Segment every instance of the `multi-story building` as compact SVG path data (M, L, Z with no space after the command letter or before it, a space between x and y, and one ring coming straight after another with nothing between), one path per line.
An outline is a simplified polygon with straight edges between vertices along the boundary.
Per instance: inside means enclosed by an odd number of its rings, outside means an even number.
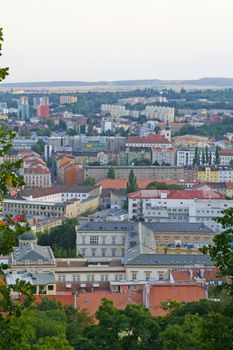
M21 96L19 101L18 108L18 117L21 119L26 120L24 121L29 121L30 117L29 108L28 97L26 96Z
M25 184L28 187L39 187L43 188L50 187L52 186L51 177L51 173L49 169L45 166L41 164L37 164L39 165L28 167L29 168L24 168L23 172L23 176Z
M49 98L44 96L39 99L39 104L37 106L37 115L39 118L43 118L48 119L49 117Z
M80 227L76 226L76 237L77 255L81 254L81 255L89 260L99 261L112 260L124 261L135 247L137 247L135 251L151 253L155 251L155 245L153 233L151 229L143 224L139 223L124 221L116 222L118 221L110 221L106 222L102 221L93 221L85 224Z
M219 151L220 159L220 165L233 165L233 149L223 149Z
M172 180L176 180L178 181L184 179L184 168L175 166L176 167L170 166L134 166L114 166L116 178L121 179L128 179L130 171L133 170L135 175L138 179ZM97 181L102 180L107 178L108 173L110 166L88 166L86 165L83 167L84 171L84 178L91 177L95 178Z
M144 137L130 137L126 140L125 147L135 148L149 148L156 147L163 148L167 148L171 147L171 144L169 140L163 135L153 134L149 134L148 136Z
M198 180L201 182L219 182L219 172L216 168L206 167L203 169L198 170L197 177L198 175Z
M60 95L60 104L70 104L77 103L77 97L75 96L69 95L65 95L67 96L62 95L61 97Z
M172 147L168 148L163 148L155 147L153 148L152 149L152 164L162 165L166 165L175 166L176 164L176 148Z
M120 165L134 165L135 160L138 161L148 161L149 164L151 164L151 149L149 149L146 147L128 147L124 150L120 151Z
M221 230L221 225L214 221L214 218L222 215L222 211L233 206L233 201L225 199L223 195L214 191L194 190L142 190L135 192L128 195L128 207L129 219L136 220L144 220L147 222L180 222L203 223L215 231Z
M129 114L129 110L127 110L124 106L120 105L114 105L102 104L101 107L101 112L104 113L108 113L113 117L117 117L115 118L126 116L130 115Z
M195 155L195 148L189 148L185 149L177 149L177 166L192 166L193 164L194 159ZM215 164L214 163L215 157L215 152L214 150L210 150L211 156L211 165ZM205 148L199 148L200 160L200 164L202 161L202 152L205 152Z
M149 106L146 106L145 110L141 113L146 114L147 118L154 119L158 119L161 121L167 122L169 123L174 122L175 110L173 107L154 106Z

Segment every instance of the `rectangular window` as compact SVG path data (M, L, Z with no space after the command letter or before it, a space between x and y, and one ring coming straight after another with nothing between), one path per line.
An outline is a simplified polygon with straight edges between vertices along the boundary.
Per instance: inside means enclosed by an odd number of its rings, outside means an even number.
M106 236L102 236L102 244L104 244L105 246L106 242Z
M99 241L99 237L97 236L90 236L90 244L94 245L98 245Z
M93 275L87 275L87 281L93 281L91 282L95 281L95 276Z
M105 257L106 255L106 248L102 248L101 250L102 254L102 257Z
M82 244L85 244L85 236L82 236Z
M116 236L112 236L112 244L116 244Z
M116 255L116 249L112 249L112 256L115 257Z
M108 275L101 275L101 281L108 281Z
M54 290L54 286L52 285L48 285L48 290L50 291Z
M84 248L82 248L81 251L82 256L85 257L86 249Z
M137 272L132 272L132 279L134 282L137 278Z
M93 257L97 256L96 255L96 249L91 249L92 258Z

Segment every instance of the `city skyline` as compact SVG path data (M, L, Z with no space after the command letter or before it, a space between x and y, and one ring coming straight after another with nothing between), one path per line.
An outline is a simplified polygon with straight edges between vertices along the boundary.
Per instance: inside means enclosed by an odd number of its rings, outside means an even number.
M1 66L10 66L10 75L4 82L63 81L102 81L144 79L162 79L171 80L196 79L204 77L233 77L233 68L231 63L233 58L233 48L231 44L231 35L233 31L233 24L231 20L233 5L230 0L204 0L188 1L180 0L151 1L131 0L122 1L92 0L79 1L49 0L44 2L42 6L40 1L22 0L19 4L13 0L7 0L1 6L3 15L1 21L4 32L3 56L1 58Z

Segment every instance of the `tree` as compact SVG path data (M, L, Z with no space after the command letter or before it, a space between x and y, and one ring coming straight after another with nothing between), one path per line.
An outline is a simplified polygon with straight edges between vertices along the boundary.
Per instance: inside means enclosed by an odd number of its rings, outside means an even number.
M202 164L203 166L206 162L205 153L206 152L202 151Z
M174 184L167 185L166 183L153 181L154 182L152 182L147 185L147 189L151 189L168 190L179 190L182 188L178 185Z
M136 175L135 177L134 172L131 168L129 175L127 184L127 188L126 190L127 194L137 191L138 187Z
M114 179L115 179L115 169L111 166L108 171L108 173L107 178Z
M7 67L3 68L0 68L0 81L3 81L6 77L7 76L9 75L9 68ZM0 57L2 54L1 52L2 50L3 35L2 28L0 28Z
M233 224L233 208L229 208L224 211L222 216L214 220L221 224L224 231L220 234L214 236L213 241L214 244L207 247L204 247L200 250L205 254L209 254L215 264L219 269L221 274L231 280L226 284L226 288L230 291L229 292L233 297L233 228L232 230Z
M221 147L217 146L215 152L215 163L216 165L220 165L220 153L219 155L220 148Z
M205 160L208 165L209 162L209 152L208 147L206 144L205 151Z
M87 185L94 186L96 182L95 178L91 177L87 177L84 181L84 185Z
M37 153L41 156L44 156L44 150L45 142L41 139L40 138L36 144L32 146L32 150Z
M212 154L213 153L209 152L209 164L211 167L212 163Z
M200 165L200 154L197 146L195 149L194 159L193 160L193 165Z

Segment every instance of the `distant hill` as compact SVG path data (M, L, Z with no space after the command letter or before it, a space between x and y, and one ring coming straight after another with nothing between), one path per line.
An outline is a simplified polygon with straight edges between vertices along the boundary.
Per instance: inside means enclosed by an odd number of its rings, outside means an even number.
M123 89L130 88L135 88L139 87L143 88L147 87L150 88L167 88L165 87L173 88L178 87L199 88L205 87L218 88L224 88L233 87L233 78L225 78L221 77L217 78L208 78L204 78L193 80L162 80L156 79L134 80L105 81L90 82L82 81L58 81L36 82L30 82L8 83L0 84L0 88L10 88L21 89L25 88L30 89L35 89L46 88L50 89L66 87L97 87L95 88L105 87L106 89L115 87L118 88L122 87Z

